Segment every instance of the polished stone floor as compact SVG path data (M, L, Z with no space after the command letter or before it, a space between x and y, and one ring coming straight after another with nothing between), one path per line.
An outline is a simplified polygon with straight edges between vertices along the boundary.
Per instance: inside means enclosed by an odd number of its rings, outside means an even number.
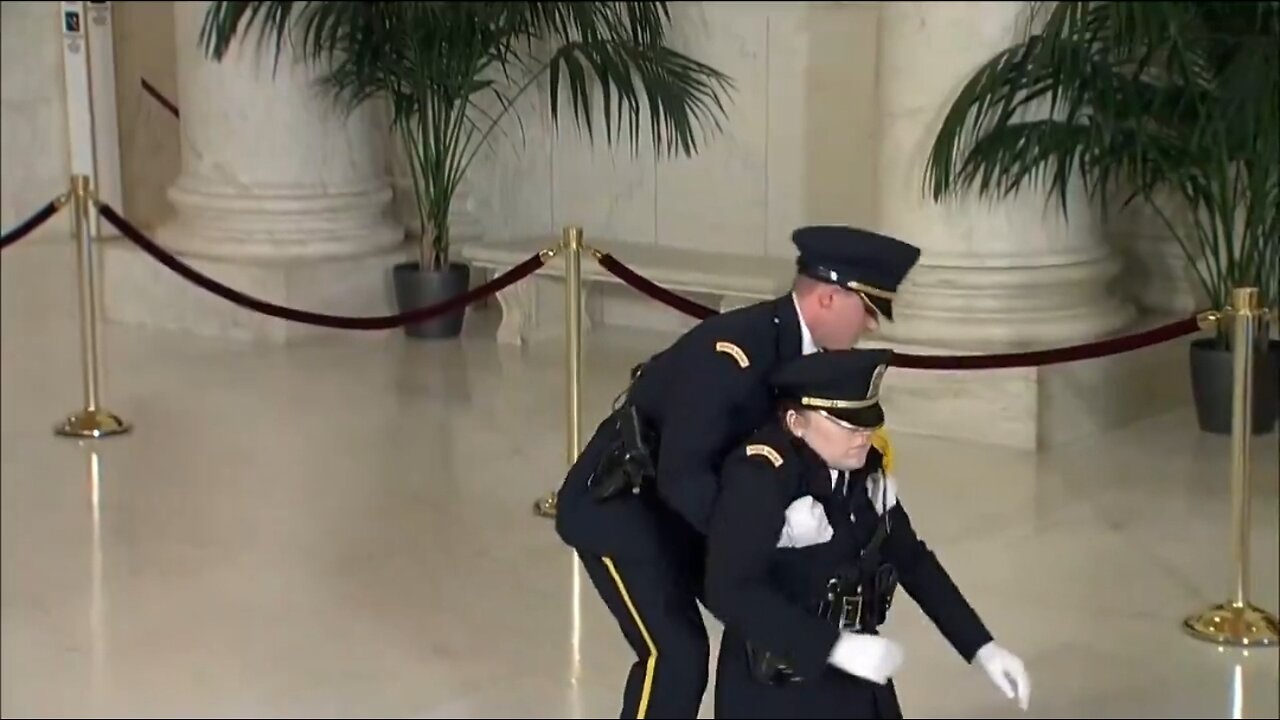
M133 434L94 443L54 437L52 425L81 404L74 282L68 246L40 244L6 250L2 267L0 536L3 546L0 708L10 717L614 717L629 651L548 522L530 514L531 500L559 482L565 449L562 354L558 342L522 350L496 347L482 314L460 342L409 344L397 334L345 335L283 349L107 327L105 405L136 424ZM1278 717L1279 650L1228 651L1190 639L1179 630L1185 613L1226 598L1231 582L1226 439L1199 434L1189 413L1180 411L1074 447L1039 455L898 435L903 497L920 527L1004 644L1024 656L1034 680L1030 717ZM899 687L907 713L915 717L1009 717L1023 715L954 655L911 602L903 601L886 630L908 648ZM1260 604L1277 609L1277 441L1274 433L1254 442L1253 590ZM609 401L630 362L652 349L655 338L604 333L586 347L586 416L593 421Z

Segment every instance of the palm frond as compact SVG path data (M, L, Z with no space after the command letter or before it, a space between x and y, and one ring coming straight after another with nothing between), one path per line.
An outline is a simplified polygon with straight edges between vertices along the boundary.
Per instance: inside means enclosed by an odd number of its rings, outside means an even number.
M1027 35L980 67L958 93L937 131L923 178L925 193L937 201L969 192L994 201L1030 189L1058 196L1065 214L1067 186L1078 178L1092 197L1105 205L1120 186L1132 189L1126 202L1140 199L1154 206L1157 193L1172 189L1201 221L1183 233L1161 214L1190 258L1196 253L1207 257L1200 279L1210 297L1220 304L1233 284L1260 282L1270 270L1276 250L1276 208L1280 201L1280 2L1038 2Z
M713 68L666 46L646 47L620 40L608 41L600 40L565 44L548 64L553 122L558 123L562 112L559 101L561 83L568 89L569 107L579 128L585 131L588 139L594 139L592 87L599 87L607 140L612 144L626 120L634 154L639 148L641 116L647 115L654 149L669 155L682 154L690 156L698 152L701 139L711 132L722 130L725 110L722 97L734 86L729 78Z

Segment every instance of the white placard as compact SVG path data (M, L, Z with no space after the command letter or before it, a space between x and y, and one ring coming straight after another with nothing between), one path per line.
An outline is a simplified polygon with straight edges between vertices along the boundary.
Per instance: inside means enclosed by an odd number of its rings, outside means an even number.
M89 37L86 28L87 20L85 10L86 2L63 2L59 20L63 37L65 85L70 157L70 168L72 175L87 175L92 179L96 174L95 142L90 69Z
M122 172L120 155L111 2L62 1L59 21L63 42L64 67L71 175L88 175L95 193L103 201L123 212ZM90 219L95 236L99 230L97 213L92 213Z
M124 212L122 171L120 147L112 14L112 2L86 2L88 23L86 29L90 39L88 43L93 115L93 131L96 167L95 187L99 198L119 211Z

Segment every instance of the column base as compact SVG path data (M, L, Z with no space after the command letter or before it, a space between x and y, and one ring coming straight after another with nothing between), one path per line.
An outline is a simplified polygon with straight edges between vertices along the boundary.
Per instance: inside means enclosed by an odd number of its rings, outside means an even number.
M198 187L197 182L181 178L167 193L176 211L174 217L156 229L155 240L170 251L189 257L235 262L282 261L340 258L395 248L404 241L405 229L388 216L393 195L389 186L320 194L301 190L295 193L259 191L219 192Z
M1096 359L1036 368L950 371L894 369L886 376L883 395L890 430L1031 450L1035 450L1096 437L1116 429L1190 405L1191 399L1188 352L1192 336L1131 352ZM918 354L968 354L964 350L885 341L866 341L865 346L890 347L900 352ZM1112 335L1129 333L1172 321L1175 317L1145 315Z
M103 313L108 322L159 329L189 332L200 335L283 344L333 333L379 337L381 332L330 329L267 316L245 309L188 282L132 245L115 242L103 244ZM253 297L292 308L345 316L371 316L397 313L390 267L410 257L412 248L407 244L359 256L325 259L250 262L182 257L196 270Z
M887 341L989 352L1038 348L1088 341L1110 335L1134 322L1138 312L1109 288L1122 269L1120 257L1109 252L1097 257L1041 257L1038 264L1027 264L1026 260L994 259L986 266L972 265L921 264L911 271L895 303L895 321L882 330Z

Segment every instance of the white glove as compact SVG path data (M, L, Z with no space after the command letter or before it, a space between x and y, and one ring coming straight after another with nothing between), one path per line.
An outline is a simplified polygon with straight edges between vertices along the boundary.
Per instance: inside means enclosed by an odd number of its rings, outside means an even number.
M904 660L904 652L898 643L880 636L842 632L829 656L829 663L844 672L883 685L899 670Z
M995 685L1010 699L1016 698L1021 709L1025 711L1029 706L1030 681L1022 659L991 641L977 652L974 662L982 667Z
M780 535L777 548L800 548L827 542L832 539L834 533L823 507L811 496L806 496L793 502L786 511L786 521Z
M867 492L878 514L883 515L898 504L897 481L893 476L886 473L877 473L871 477L867 479Z

